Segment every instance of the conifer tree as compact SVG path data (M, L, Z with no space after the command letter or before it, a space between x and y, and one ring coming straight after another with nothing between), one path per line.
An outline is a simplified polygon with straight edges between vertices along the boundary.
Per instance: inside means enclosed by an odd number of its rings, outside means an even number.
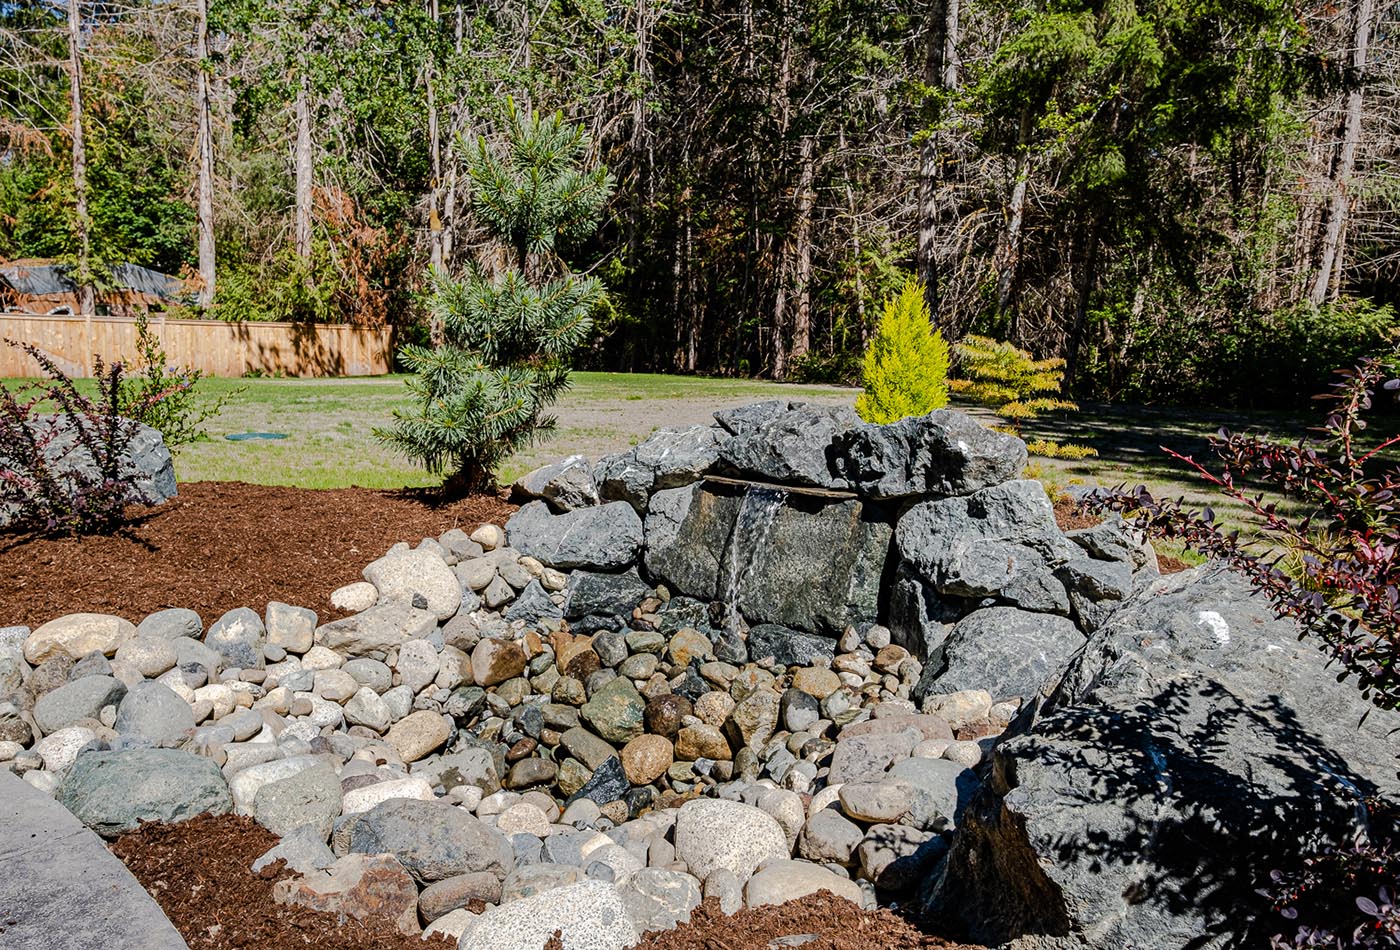
M947 377L950 352L940 333L933 328L923 284L911 278L904 285L900 293L886 301L880 321L863 359L863 392L856 401L856 410L864 421L885 424L910 416L922 416L947 404Z
M1063 359L1053 358L1037 360L1028 352L1010 343L970 334L955 346L963 377L950 382L953 391L970 400L991 407L1011 424L1004 430L1020 436L1023 421L1037 417L1042 412L1078 409L1078 405L1057 395L1062 388L1066 364ZM1037 440L1027 444L1031 454L1063 458L1082 458L1095 455L1095 451L1089 447L1046 440Z
M604 294L599 280L570 275L555 252L558 243L591 235L614 184L605 167L588 165L589 140L581 126L568 125L559 113L543 118L510 105L505 146L497 151L478 138L469 161L474 216L500 244L492 266L472 265L460 281L437 274L430 306L442 329L442 342L435 346L407 345L400 351L403 362L416 375L408 382L416 404L411 410L395 412L394 426L375 435L431 471L447 475L444 487L450 495L488 489L500 462L554 427L555 420L544 413L568 386L568 359L589 333L592 313Z

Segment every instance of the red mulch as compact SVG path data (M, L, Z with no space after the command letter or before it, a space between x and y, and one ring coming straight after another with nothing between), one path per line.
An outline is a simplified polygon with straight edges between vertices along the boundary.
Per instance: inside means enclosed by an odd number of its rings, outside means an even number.
M846 900L824 891L782 904L742 909L729 917L720 912L717 898L710 898L692 913L690 921L671 930L648 933L638 946L653 950L767 950L778 938L807 937L798 944L804 950L955 950L982 950L973 946L949 943L925 934L886 908L867 912Z
M181 485L178 497L154 509L142 509L136 522L114 536L52 539L0 535L0 624L38 625L71 612L113 613L137 623L150 612L168 607L193 608L209 625L230 609L242 606L261 612L268 601L277 600L314 609L326 619L341 616L327 600L333 589L361 579L361 569L398 541L413 543L456 526L470 531L484 522L502 524L515 508L499 497L486 494L444 504L428 491L381 491L357 488L318 490L228 482L198 482Z
M255 875L249 870L254 860L278 843L278 838L246 817L205 815L176 825L147 824L112 843L112 850L162 908L192 950L305 950L308 946L323 950L446 950L456 943L439 937L428 940L401 934L390 919L364 921L277 903L272 898L275 882L294 875L279 862Z

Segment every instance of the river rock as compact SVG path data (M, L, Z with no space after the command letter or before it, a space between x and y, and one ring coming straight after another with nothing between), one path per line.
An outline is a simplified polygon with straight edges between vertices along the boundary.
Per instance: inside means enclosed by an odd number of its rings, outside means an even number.
M393 921L399 931L410 936L418 935L417 916L418 893L413 879L399 861L389 854L348 854L338 859L327 872L316 871L304 877L279 881L274 886L273 896L278 902L305 907L324 913L351 917L363 921L386 917Z
M290 653L300 655L312 648L318 620L317 614L309 609L273 601L268 603L265 613L265 624L268 644L280 647Z
M702 799L687 802L677 811L674 835L676 854L696 877L703 881L714 871L721 868L730 871L741 882L746 881L760 864L769 859L785 859L790 856L786 835L776 819L755 807L734 801Z
M768 863L748 880L744 889L746 906L751 907L784 903L824 890L859 905L863 902L861 889L857 883L824 867L803 861L776 860Z
M671 742L659 735L648 734L638 736L627 743L620 753L620 760L629 782L637 786L649 785L665 773L674 760L674 752Z
M625 950L638 942L640 935L616 889L605 881L587 880L505 903L482 914L476 924L463 933L459 947L465 950L542 950L557 931L562 946L568 950Z
M456 575L439 554L430 549L398 549L372 562L363 569L363 575L378 591L380 602L412 605L416 597L426 603L426 610L438 620L447 620L456 614L462 602L462 586Z
M125 619L110 615L91 613L77 613L63 616L42 625L28 634L24 641L24 660L36 666L56 654L63 653L76 660L96 651L108 657L114 656L121 644L135 636L136 627Z
M401 603L390 603L372 607L358 614L322 625L316 632L316 638L322 645L346 657L365 656L383 656L407 640L425 638L437 628L436 619L433 613Z
M626 743L643 733L646 702L629 680L618 677L596 690L590 698L580 709L581 718L590 725L596 733L609 742L620 745Z
M114 662L139 672L143 677L154 679L177 665L178 654L172 643L166 639L138 635L118 646Z
M701 902L702 898L699 882L689 874L657 867L649 867L637 871L630 876L625 884L618 888L624 907L640 932L667 930L689 921L691 913Z
M245 669L263 669L265 664L263 649L265 642L265 628L262 620L257 613L246 607L240 607L227 612L209 628L204 637L204 644L220 654L226 667Z
M642 522L636 511L625 502L615 502L555 515L544 501L534 501L520 508L506 525L510 545L521 553L535 558L547 566L562 570L620 571L634 562L642 544Z
M452 729L442 714L432 710L420 710L410 714L391 726L384 739L395 749L404 762L414 762L425 757L442 746L451 736Z
M136 636L156 637L164 639L189 638L199 638L203 631L203 622L195 611L184 608L169 608L154 612L145 617L136 627Z
M126 686L111 676L88 676L74 680L40 696L33 708L34 720L45 734L52 733L81 720L96 719L105 706L118 704L126 692Z
M216 763L211 759L172 749L132 749L108 752L89 752L79 757L68 770L58 793L58 800L91 830L110 838L135 829L141 821L178 822L207 811L215 816L231 812L233 804L229 789Z
M329 837L335 819L341 814L342 796L341 783L330 765L318 765L281 780L268 783L259 788L253 798L252 814L256 822L282 838L301 826L312 826L323 842Z
M159 745L173 745L182 742L196 725L191 707L177 694L163 683L146 680L128 689L117 710L114 728L117 733L123 735L140 735Z
M398 859L417 881L424 884L467 873L488 871L503 879L514 866L514 854L509 842L503 835L466 812L440 800L426 801L393 798L365 812L355 821L350 841L350 851L368 854L391 853Z

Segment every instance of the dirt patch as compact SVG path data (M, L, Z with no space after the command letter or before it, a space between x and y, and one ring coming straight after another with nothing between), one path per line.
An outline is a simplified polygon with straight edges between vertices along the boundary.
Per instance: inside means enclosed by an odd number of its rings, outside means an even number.
M136 522L114 536L52 539L0 535L0 625L23 624L34 627L64 614L83 611L111 613L137 623L150 612L172 606L196 610L208 625L233 607L249 607L260 612L268 601L277 600L314 609L326 619L343 615L329 604L330 591L361 578L362 567L400 540L413 543L456 526L470 531L484 522L502 523L515 508L498 496L478 496L442 504L432 492L349 489L311 490L230 482L199 482L182 485L178 497L155 509L144 509Z
M455 947L455 942L440 938L427 940L399 933L390 919L364 921L276 903L272 897L275 881L294 875L279 862L255 875L249 870L254 860L278 843L279 838L246 817L205 815L179 824L149 824L116 840L110 848L157 902L193 950L288 950L314 947L320 950L441 950Z
M1054 501L1054 513L1057 524L1062 531L1069 531L1092 527L1103 522L1102 518L1085 512L1076 500L1067 495L1063 495ZM1158 562L1159 572L1164 575L1173 574L1189 569L1192 565L1174 556L1158 553Z
M947 950L981 950L970 946L950 943L923 933L889 910L865 911L850 902L824 891L786 903L741 910L727 917L720 911L716 897L707 900L692 913L690 921L672 930L648 933L638 946L653 950L765 950L799 946L804 950L914 950L918 948L943 948Z

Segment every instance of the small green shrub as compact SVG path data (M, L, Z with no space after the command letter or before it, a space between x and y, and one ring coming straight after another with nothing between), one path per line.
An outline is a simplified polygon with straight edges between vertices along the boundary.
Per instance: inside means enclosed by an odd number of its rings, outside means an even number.
M160 430L167 448L174 452L179 447L204 438L203 424L242 392L241 388L209 400L202 399L195 389L205 374L197 368L171 366L156 334L151 330L147 316L141 313L136 318L138 356L134 368L140 375L123 377L117 394L119 414Z
M886 424L911 416L922 416L947 404L949 356L948 348L940 333L933 328L922 284L909 279L897 295L887 300L876 332L864 356L862 378L865 390L856 401L856 412L867 422Z

